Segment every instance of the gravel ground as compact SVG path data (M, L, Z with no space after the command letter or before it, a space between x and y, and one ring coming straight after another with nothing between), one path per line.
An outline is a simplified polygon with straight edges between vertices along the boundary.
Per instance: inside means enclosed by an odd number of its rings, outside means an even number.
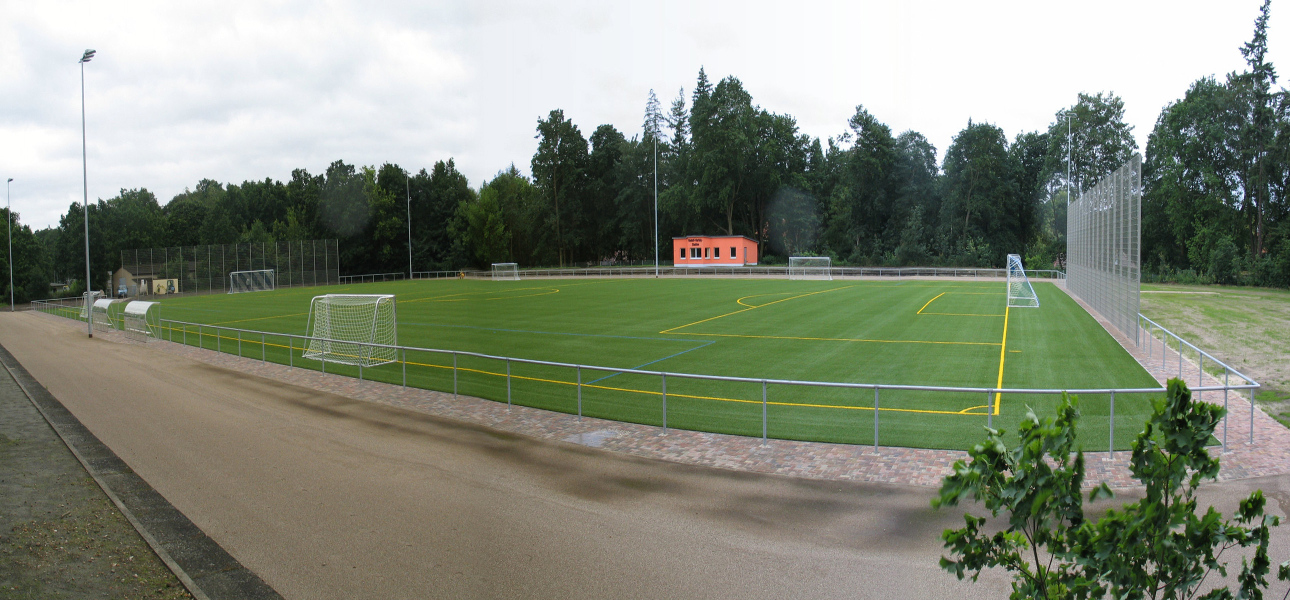
M106 598L172 599L192 598L88 474L6 371L0 369L0 598Z

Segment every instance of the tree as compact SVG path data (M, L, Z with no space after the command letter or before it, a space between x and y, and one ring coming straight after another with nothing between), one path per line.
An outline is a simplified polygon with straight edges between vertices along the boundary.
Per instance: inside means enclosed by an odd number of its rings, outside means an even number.
M1058 110L1048 132L1048 152L1045 171L1040 181L1054 180L1063 187L1066 183L1066 166L1069 146L1070 156L1071 186L1075 193L1092 187L1105 176L1113 172L1130 159L1137 148L1132 126L1124 122L1124 101L1112 92L1100 93L1093 95L1080 92L1075 106ZM1073 113L1071 120L1071 140L1068 146L1066 113Z
M956 461L953 473L946 477L933 507L953 506L967 497L979 501L996 519L1002 515L1008 524L995 534L985 532L989 519L966 514L964 528L946 530L942 537L953 558L941 558L941 567L961 579L969 574L975 580L985 568L1001 567L1013 573L1013 598L1191 598L1197 596L1209 575L1227 573L1221 555L1231 548L1254 548L1253 560L1244 560L1237 581L1241 598L1259 598L1267 584L1269 531L1280 523L1276 515L1264 515L1265 499L1260 489L1241 502L1233 521L1227 521L1212 507L1198 515L1197 489L1202 481L1217 478L1219 462L1205 448L1225 411L1220 407L1194 401L1184 381L1169 380L1166 397L1154 402L1154 413L1133 444L1130 471L1146 488L1145 499L1111 510L1095 521L1086 519L1081 488L1085 475L1084 455L1076 446L1077 399L1064 395L1055 418L1040 419L1030 410L1020 425L1018 446L1006 448L1002 432L987 428L987 439L969 452L970 462ZM1104 482L1089 493L1089 501L1113 495ZM1226 586L1207 593L1204 598L1233 598ZM1290 564L1283 562L1277 576L1290 581Z
M582 215L580 205L583 179L588 153L587 142L575 124L566 119L561 109L551 110L546 120L539 119L537 128L539 144L531 163L534 179L550 200L553 208L551 223L555 232L557 252L560 266L564 266L566 260L571 260L581 240L568 234L575 232Z
M1274 66L1266 61L1267 45L1267 25L1270 9L1270 0L1264 0L1255 23L1253 38L1240 49L1250 69L1247 73L1229 78L1234 87L1240 91L1248 116L1241 134L1242 157L1246 165L1250 201L1243 205L1253 237L1252 244L1253 256L1261 256L1264 247L1265 219L1269 197L1269 158L1274 149L1271 144L1274 138L1270 135L1275 117L1274 97L1270 90L1277 78Z
M1004 256L1014 248L1022 249L1025 239L1025 226L1029 221L1028 212L1032 209L1023 199L1020 189L1020 167L1015 156L1009 153L1006 138L1002 130L994 125L968 122L968 126L954 138L944 160L944 192L941 216L941 227L948 244L969 262L1003 265Z

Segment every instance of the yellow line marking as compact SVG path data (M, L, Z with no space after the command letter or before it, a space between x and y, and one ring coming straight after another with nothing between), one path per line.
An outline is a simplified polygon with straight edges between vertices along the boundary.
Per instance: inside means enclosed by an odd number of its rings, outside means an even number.
M791 300L819 294L851 288L856 286L852 285L798 295L760 305L752 306L739 310L705 319L680 326L664 330L658 333L665 334L706 322L718 319L763 307ZM755 297L757 296L746 296L737 300L736 302L742 304L740 301L747 298Z
M307 316L308 313L295 313L297 314L279 315L235 320L212 323L210 325L214 326L253 321L302 316Z
M979 409L989 409L990 405L986 404L988 405L984 405L969 407L957 412L954 414L971 415L980 415L986 413L977 413L969 412Z
M1005 320L1000 355L1000 361L998 374L997 387L1001 389L1003 385L1004 366L1006 354L1006 345L1008 321L1008 316L1010 312L1010 307L1005 307ZM1001 392L996 392L994 406L994 415L1000 414L1001 396Z
M870 411L874 410L872 406L855 406L775 401L768 401L767 405ZM879 407L880 411L927 414L968 415L968 411L982 407L972 407L958 411ZM669 392L668 396L691 399L750 404L761 404L761 400L754 400L685 394ZM582 387L611 391L656 396L662 396L661 391L646 390L590 384L583 383ZM548 383L567 386L577 386L577 382L511 374L511 379ZM507 377L506 373L466 367L457 367L458 371L474 373L498 377ZM451 370L453 366L406 361L406 365ZM216 334L203 334L203 337L216 337L222 339L234 340L237 338ZM265 342L265 346L285 349L289 347L275 343ZM242 338L244 343L259 345L259 340ZM291 347L290 350L304 350L304 345ZM403 362L397 360L387 364L399 364ZM173 332L175 327L162 327Z
M937 299L946 294L948 292L942 292L928 301L925 305L922 306L916 314L921 314L924 309Z
M949 316L968 316L991 317L1003 317L1006 315L988 314L977 314L955 313L920 313L924 316L930 315Z
M707 333L688 332L684 335L693 336L703 336L757 339L773 339L817 341L851 342L874 343L912 344L972 345L989 346L999 345L991 342L966 342L911 340L893 340L846 338L801 337L791 336L752 335ZM668 333L670 330L660 333Z

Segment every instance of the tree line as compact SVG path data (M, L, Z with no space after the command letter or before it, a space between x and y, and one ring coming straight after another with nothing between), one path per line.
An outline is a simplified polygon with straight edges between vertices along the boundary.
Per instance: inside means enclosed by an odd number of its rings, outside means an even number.
M996 125L970 119L942 154L918 131L895 132L861 104L838 134L821 140L801 133L794 117L762 108L738 78L729 75L713 83L701 68L690 92L682 88L666 109L651 89L639 132L630 136L605 123L588 135L561 109L552 110L535 125L536 150L525 172L512 164L475 188L449 159L414 173L396 164L360 167L336 160L317 176L298 168L286 182L269 179L233 184L204 179L163 205L143 187L89 205L93 286L102 289L123 248L338 238L343 273L407 271L409 215L413 270L451 270L508 261L527 266L561 266L653 261L656 189L660 259L669 263L672 237L699 234L746 235L760 242L762 263L778 263L793 255L827 255L840 265L1002 266L1008 253L1022 254L1029 268L1063 267L1068 196L1089 188L1139 151L1119 95L1080 93L1070 106L1059 107L1046 130L1019 133L1011 139ZM1149 138L1144 160L1143 261L1145 278L1290 286L1290 94L1276 86L1276 71L1266 59L1269 2L1264 1L1251 40L1241 47L1247 71L1197 80L1182 98L1164 107ZM16 293L22 299L42 297L50 281L76 280L84 273L83 210L72 203L56 227L35 231L20 225L15 234Z

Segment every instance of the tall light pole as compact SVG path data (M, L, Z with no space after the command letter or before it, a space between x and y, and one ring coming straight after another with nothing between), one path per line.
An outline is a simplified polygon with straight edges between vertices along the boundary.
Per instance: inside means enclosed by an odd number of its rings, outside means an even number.
M405 173L407 190L407 212L408 234L408 245L409 267L409 280L413 279L412 262L412 252L411 229L410 202L410 176Z
M90 292L91 280L88 223L88 195L85 120L84 64L92 60L96 53L94 49L87 49L79 61L81 67L82 99L83 174L83 219L84 223L86 276L85 285L85 313L87 317L87 335L92 338L92 319L91 304L92 296Z
M12 218L11 205L9 199L9 185L13 180L13 178L8 178L6 184L6 204L8 220L8 249L9 277L10 299L10 311L14 312L13 266L12 243Z
M655 277L659 278L659 241L658 218L658 199L657 152L657 133L654 137L654 224L655 258Z

